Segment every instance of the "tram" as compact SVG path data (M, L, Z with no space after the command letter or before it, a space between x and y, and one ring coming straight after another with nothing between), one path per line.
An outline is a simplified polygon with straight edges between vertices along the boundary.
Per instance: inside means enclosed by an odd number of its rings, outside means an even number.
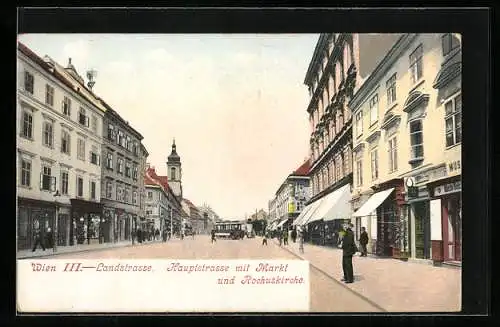
M215 234L216 238L221 239L233 239L231 240L243 239L245 235L245 223L240 221L223 221L215 223Z

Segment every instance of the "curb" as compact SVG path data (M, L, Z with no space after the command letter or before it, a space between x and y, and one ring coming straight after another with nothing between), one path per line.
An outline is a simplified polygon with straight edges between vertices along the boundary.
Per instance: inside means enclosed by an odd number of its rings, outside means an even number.
M383 312L388 312L388 310L384 308L375 302L363 295L347 286L347 285L340 281L339 281L328 273L323 270L314 264L310 261L296 253L286 247L281 246L281 248L298 258L308 261L311 266L330 279L347 290L364 300L376 308ZM278 243L274 240L275 245L279 246L279 243Z

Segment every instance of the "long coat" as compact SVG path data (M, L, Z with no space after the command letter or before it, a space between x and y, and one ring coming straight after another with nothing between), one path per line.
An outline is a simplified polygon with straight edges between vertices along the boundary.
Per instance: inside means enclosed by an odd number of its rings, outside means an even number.
M352 230L348 229L345 234L342 240L342 244L343 254L345 256L354 255L357 251L356 244L355 246L354 234Z

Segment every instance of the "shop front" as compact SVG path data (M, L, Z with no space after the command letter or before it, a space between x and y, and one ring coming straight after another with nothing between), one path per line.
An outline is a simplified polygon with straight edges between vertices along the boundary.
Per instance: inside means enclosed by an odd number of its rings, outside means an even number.
M392 256L399 255L401 248L402 226L400 217L405 203L404 198L404 188L402 179L394 179L371 187L375 192L353 215L354 218L365 218L365 222L368 226L369 239L371 237L371 248L368 247L369 252L377 254L379 256Z
M53 230L55 224L56 206L54 202L42 201L18 197L18 224L17 242L18 250L32 249L34 245L34 231L39 229L42 241L47 248L51 245L52 241L51 231Z
M436 223L440 222L440 235L433 235L432 241L433 253L433 260L437 262L461 262L462 258L462 201L461 194L462 188L460 175L431 182L427 185L431 191L432 197L431 215Z
M102 204L80 199L70 199L71 205L71 223L72 227L70 231L70 245L102 243L104 238L103 235L103 225L105 224L103 216Z

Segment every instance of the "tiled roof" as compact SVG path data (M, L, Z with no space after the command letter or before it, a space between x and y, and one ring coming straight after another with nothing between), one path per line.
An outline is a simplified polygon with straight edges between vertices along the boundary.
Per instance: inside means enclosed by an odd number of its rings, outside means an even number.
M310 160L308 159L298 168L292 173L292 175L301 176L307 176L309 172L310 168Z

